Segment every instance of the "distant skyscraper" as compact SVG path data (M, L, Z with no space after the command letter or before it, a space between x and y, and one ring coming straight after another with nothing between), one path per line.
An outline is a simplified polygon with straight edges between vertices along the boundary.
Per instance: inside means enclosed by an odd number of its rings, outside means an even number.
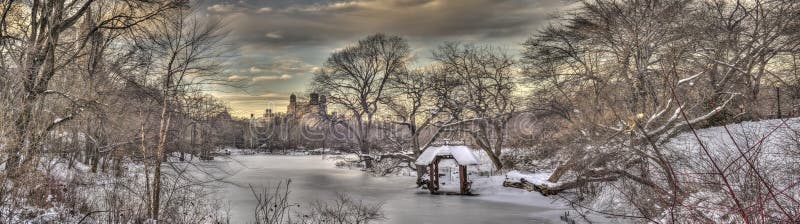
M319 94L315 93L310 93L308 102L297 102L297 98L295 94L290 94L290 102L287 108L287 114L291 116L299 118L307 114L312 114L327 113L326 99L324 95L320 96Z

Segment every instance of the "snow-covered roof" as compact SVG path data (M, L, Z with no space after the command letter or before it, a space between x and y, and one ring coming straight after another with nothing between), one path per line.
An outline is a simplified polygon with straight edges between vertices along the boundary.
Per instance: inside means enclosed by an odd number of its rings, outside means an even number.
M441 146L430 147L424 151L422 153L418 158L415 163L417 165L428 165L432 163L437 156L451 156L461 165L475 165L479 164L477 159L470 148L466 146L460 145L445 145Z

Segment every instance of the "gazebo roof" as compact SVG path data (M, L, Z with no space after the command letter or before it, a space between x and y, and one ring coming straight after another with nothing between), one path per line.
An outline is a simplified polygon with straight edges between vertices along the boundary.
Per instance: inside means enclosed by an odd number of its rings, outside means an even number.
M430 147L424 151L422 153L418 158L415 163L417 165L430 165L434 161L437 156L452 156L456 161L460 165L475 165L479 164L477 159L470 148L466 146L462 145L444 145L440 146L434 146Z

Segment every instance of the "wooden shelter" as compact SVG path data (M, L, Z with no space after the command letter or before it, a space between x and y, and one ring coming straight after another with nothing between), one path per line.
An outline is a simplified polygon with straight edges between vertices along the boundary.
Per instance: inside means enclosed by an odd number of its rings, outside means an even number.
M438 194L440 189L439 174L439 165L440 161L453 158L458 166L460 189L459 193L462 195L472 195L467 173L467 166L479 164L477 159L469 147L462 145L452 145L446 144L441 146L432 146L425 150L418 158L415 163L417 165L428 166L429 175L428 186L429 191L433 194Z

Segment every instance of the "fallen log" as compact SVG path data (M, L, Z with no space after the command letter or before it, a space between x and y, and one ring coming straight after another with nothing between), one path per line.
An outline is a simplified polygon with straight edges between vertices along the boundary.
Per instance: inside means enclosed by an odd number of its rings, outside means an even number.
M522 189L529 191L535 191L540 193L544 196L555 195L562 191L577 188L593 182L606 182L619 180L617 176L612 176L608 177L585 179L581 179L576 181L564 183L549 184L545 183L538 184L530 182L522 178L518 182L506 180L503 184L504 187L512 187Z
M535 191L541 193L543 196L554 195L561 191L563 189L551 189L545 184L536 184L529 182L521 178L519 182L513 181L509 181L507 180L503 182L503 187L508 187L517 188L529 191Z

